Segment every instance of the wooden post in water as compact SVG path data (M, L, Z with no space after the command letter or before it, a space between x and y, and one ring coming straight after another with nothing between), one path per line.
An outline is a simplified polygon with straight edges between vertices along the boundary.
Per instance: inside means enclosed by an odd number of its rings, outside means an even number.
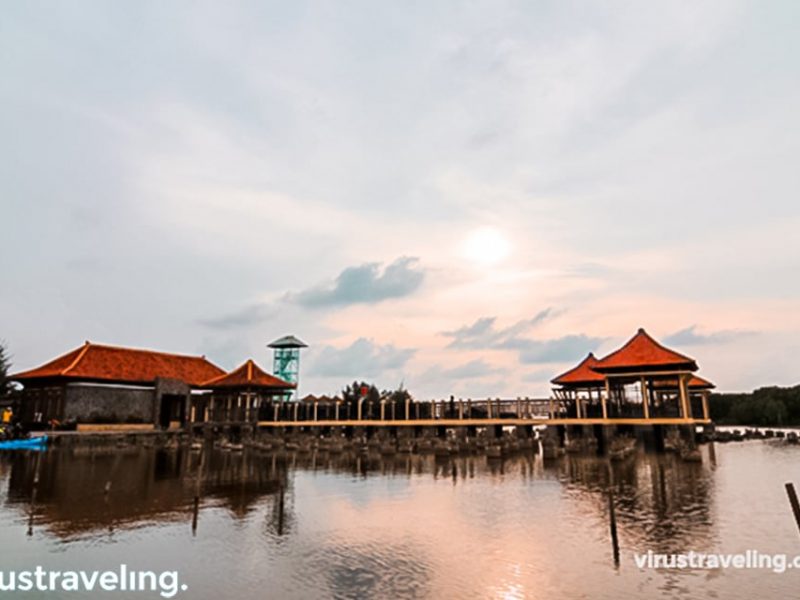
M199 504L200 494L202 483L202 475L204 466L205 452L205 445L204 443L200 450L200 455L198 459L198 466L195 478L195 492L193 502L192 534L196 536L197 524L198 526Z
M620 558L619 546L614 502L614 495L613 490L609 490L609 505L610 527L614 560L615 565L619 566Z
M797 496L793 483L787 482L785 486L787 492L794 516L798 529L800 529L800 503Z
M104 487L104 493L106 496L110 493L112 485L112 481L114 477L118 467L120 459L120 453L116 451L114 458L111 469Z
M28 528L27 534L29 537L33 535L33 528L35 509L35 504L39 481L41 452L37 451L35 464L34 475L31 494L30 509Z

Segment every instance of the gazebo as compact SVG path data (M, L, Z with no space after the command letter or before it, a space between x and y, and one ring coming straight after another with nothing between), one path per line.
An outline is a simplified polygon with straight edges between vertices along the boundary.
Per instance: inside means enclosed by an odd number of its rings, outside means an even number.
M636 418L667 417L692 418L692 408L689 394L691 381L698 367L694 359L663 346L649 335L644 329L640 330L623 346L600 360L590 368L605 377L605 395L602 402L602 417L632 417ZM703 400L702 404L703 418L708 419L707 403Z
M564 404L567 411L567 416L578 418L595 417L599 416L603 393L606 377L591 368L599 362L591 351L578 365L553 379L551 383L557 386L553 391L555 400ZM550 411L551 415L555 412L552 405Z
M252 360L250 359L229 373L219 376L205 382L199 387L212 392L201 412L205 412L201 421L224 422L248 422L257 420L260 406L264 400L270 400L277 395L282 395L295 388L295 384L285 381L267 373Z

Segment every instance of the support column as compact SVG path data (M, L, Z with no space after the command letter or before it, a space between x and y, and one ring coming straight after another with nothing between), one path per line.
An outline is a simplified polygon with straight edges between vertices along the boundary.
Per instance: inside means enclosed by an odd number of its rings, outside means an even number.
M649 392L647 388L646 382L644 377L640 377L640 382L642 398L644 413L644 418L649 420Z
M610 381L607 376L605 379L605 388L606 392L604 396L601 393L601 399L602 415L603 419L608 419L607 408L607 403L610 397L611 386L610 385Z
M688 400L687 385L687 376L683 375L679 375L679 386L680 398L682 409L682 418L687 419L691 419L691 413L689 404Z
M709 420L708 396L708 392L704 391L702 394L702 399L703 417L705 421Z

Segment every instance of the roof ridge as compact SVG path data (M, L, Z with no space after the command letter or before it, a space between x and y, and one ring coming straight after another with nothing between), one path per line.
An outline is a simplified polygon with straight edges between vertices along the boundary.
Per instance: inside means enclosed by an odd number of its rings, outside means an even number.
M558 375L550 381L551 383L556 384L562 379L576 372L586 365L591 372L592 368L591 365L587 365L590 361L599 362L593 352L589 352L587 356L582 359L578 364L571 368Z
M83 358L91 346L91 341L86 340L83 346L78 354L71 364L63 370L58 373L61 375L65 375L71 370L77 366L77 365Z
M208 360L205 355L200 355L183 353L169 352L158 350L153 350L148 348L125 346L102 343L93 343L88 341L85 343L97 348L103 348L115 350L123 350L141 352L145 352L150 354L154 354L170 356L176 356L186 358L201 359Z
M644 328L640 327L637 336L639 333L645 336L653 343L659 348L665 351L679 356L689 361L693 362L695 360L673 349L667 347L651 336Z

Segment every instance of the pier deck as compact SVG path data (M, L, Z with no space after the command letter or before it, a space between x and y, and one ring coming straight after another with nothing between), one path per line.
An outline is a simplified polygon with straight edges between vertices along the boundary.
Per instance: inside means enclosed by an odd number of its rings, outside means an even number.
M514 418L428 419L386 420L367 419L357 420L340 420L258 421L257 426L265 428L279 428L292 427L309 428L332 427L468 427L505 426L558 426L625 425L642 426L665 425L704 425L712 422L708 419L658 418L561 418L532 417L534 418Z

